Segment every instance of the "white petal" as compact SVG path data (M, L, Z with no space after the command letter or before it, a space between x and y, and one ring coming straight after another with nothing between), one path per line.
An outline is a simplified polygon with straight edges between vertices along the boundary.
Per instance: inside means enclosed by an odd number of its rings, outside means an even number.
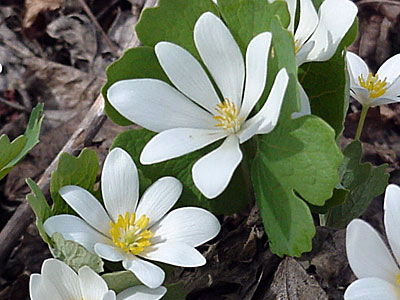
M293 33L294 33L294 29L295 21L296 14L297 0L286 0L285 2L287 3L290 16L290 23L288 27L288 30Z
M123 267L128 270L134 273L135 276L145 285L150 288L156 288L160 286L163 282L165 278L165 274L163 270L159 267L151 263L132 255L130 255L128 260L123 260Z
M242 96L243 86L245 74L244 64L242 55L238 46L228 29L220 19L210 12L206 12L197 21L194 28L194 40L198 51L204 63L213 77L223 96L231 101L238 107L240 107ZM184 126L188 128L193 126Z
M237 136L238 136L240 144L242 144L249 140L250 139L255 135L257 134L260 127L263 122L263 120L262 119L258 119L257 122L245 122L242 126L240 132L238 132Z
M366 222L355 218L347 227L346 236L346 250L349 263L353 271L358 278L377 277L397 285L397 275L400 271L389 251L376 231Z
M94 247L94 250L96 254L105 259L109 261L116 262L123 260L124 256L124 252L120 249L111 245L108 244L96 243Z
M298 82L299 91L300 95L300 105L301 107L299 112L292 113L291 117L294 119L307 115L309 115L311 114L311 110L310 103L308 96L302 86L300 82Z
M49 280L52 283L63 300L76 299L81 299L82 297L78 276L68 265L61 261L54 259L48 259L43 262L42 267L41 274L42 272L42 278Z
M155 289L151 289L145 286L135 286L127 289L123 291L117 295L117 300L158 300L160 299L166 294L167 290L165 287L161 286Z
M240 111L240 118L246 119L261 96L264 91L267 76L268 56L269 53L272 35L270 32L265 32L258 35L251 40L248 46L246 54L246 80L242 105Z
M29 286L30 292L30 299L33 300L64 300L58 293L58 292L52 283L41 275L37 274L32 274L30 277L30 282Z
M386 189L384 204L384 220L386 232L391 249L398 262L400 262L400 217L400 187L393 184L389 184Z
M120 214L124 216L126 212L133 212L135 211L139 194L139 187L138 172L135 164L129 154L120 148L114 148L107 156L104 163L101 184L102 192L105 206L111 218L116 222Z
M384 280L377 278L364 278L356 281L351 284L346 290L344 297L347 300L398 300L399 298L400 290L398 286L394 286L390 283Z
M114 291L112 290L110 290L104 294L102 300L116 300L116 296Z
M368 90L362 87L352 86L350 92L351 96L357 100L360 104L367 106L371 106L373 103L373 101L375 101L379 99L380 98L374 99L370 98Z
M101 243L108 244L112 241L91 227L84 221L78 217L71 215L57 215L47 219L44 224L44 228L47 234L51 236L56 232L61 233L65 240L72 240L80 244L84 247L91 252L94 252L94 245L97 243Z
M389 96L390 97L394 97L400 100L399 95L400 97L400 76L399 76L391 83L386 87L387 89L384 95L385 97ZM383 77L382 79L384 79Z
M393 56L387 60L382 65L377 72L377 73L382 80L386 78L387 82L391 83L395 80L400 76L400 67L399 69L400 61L400 54L398 54Z
M139 255L147 259L169 264L176 266L185 267L198 267L206 264L206 260L199 251L185 243L173 242L166 242L164 243L160 243L150 246L143 251Z
M151 228L151 231L156 235L152 239L153 243L162 242L180 242L185 243L193 247L196 247L214 238L219 232L221 227L217 218L211 213L205 209L194 207L184 207L173 210L158 223Z
M215 113L215 107L221 102L210 80L198 61L187 51L181 47L175 44L167 42L160 42L155 47L155 51L161 66L171 81L175 86L178 89L189 98L206 109L211 113Z
M161 132L152 138L146 145L141 153L140 160L142 164L152 164L178 157L202 148L226 136L227 134L225 130L219 130L213 129L213 130L189 128L176 128Z
M150 227L164 216L175 204L178 200L182 192L182 185L180 181L173 177L163 177L152 184L145 192L142 197L138 207L136 213L137 218L140 218L144 213L150 220L148 227Z
M297 66L303 65L302 64L306 61L309 54L313 48L315 44L315 41L308 41L303 45L301 46L296 54L296 62Z
M90 193L86 190L78 186L65 186L60 189L59 193L72 209L82 218L90 225L107 236L110 236L109 231L109 225L110 219L108 215L103 207L97 199Z
M213 119L211 114L198 106L172 87L163 81L152 79L133 79L116 82L109 88L107 96L113 107L122 115L133 122L151 131L160 132L168 129L180 127L203 128L213 129Z
M351 87L356 86L360 86L359 80L358 78L362 75L364 79L367 79L369 72L368 66L367 65L359 56L354 53L350 52L346 52L346 60L349 73Z
M243 156L239 146L238 136L234 135L230 135L225 140L220 147L214 150L198 160L194 165L192 169L192 174L193 180L196 186L200 191L204 195L208 198L211 199L216 197L223 192L228 185L235 170L241 161Z
M249 126L251 124L260 122L260 120L263 120L257 132L259 134L266 134L272 131L275 127L278 121L281 108L285 94L289 79L286 69L282 68L276 76L275 81L272 87L269 95L266 102L257 114L252 118L245 123L249 122Z
M104 294L108 291L108 287L106 283L102 277L95 272L88 266L83 266L78 272L80 285L82 292L83 299L102 300Z
M300 0L300 17L298 26L296 29L294 40L298 42L296 43L301 47L312 34L315 30L317 26L319 20L318 15L313 4L312 0Z
M384 97L380 97L375 99L371 99L373 100L370 105L371 107L375 107L376 106L388 104L400 102L400 97L393 97L387 96L385 95Z
M308 61L322 61L329 60L335 52L340 42L352 25L357 14L357 6L349 0L326 0L321 5L319 11L319 23L313 35L311 36L310 41L315 41L315 45L308 58ZM332 38L332 43L328 40Z

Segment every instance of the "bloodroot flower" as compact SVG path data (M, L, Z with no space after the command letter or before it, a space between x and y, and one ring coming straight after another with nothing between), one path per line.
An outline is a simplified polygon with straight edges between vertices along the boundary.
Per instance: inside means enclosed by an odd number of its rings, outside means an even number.
M177 45L167 42L161 42L154 46L158 61L175 88L162 81L154 79L136 79L119 81L110 87L107 97L114 108L126 118L145 128L159 133L150 140L141 153L140 161L144 164L152 164L175 158L202 148L224 138L223 143L216 149L204 156L195 163L192 170L193 181L202 194L209 198L215 198L225 190L242 158L240 145L256 135L270 133L276 126L289 79L285 69L281 69L278 73L267 100L257 114L249 118L251 112L264 92L267 76L268 57L271 41L271 33L267 32L261 33L252 39L247 48L245 64L239 47L224 23L212 13L206 12L198 19L194 28L194 42L202 60L219 90L223 100L219 96L206 72L201 65L188 51Z
M138 286L132 287L122 292L116 297L114 291L108 289L107 285L104 279L87 266L80 268L77 274L67 265L61 261L54 259L46 259L42 266L41 274L32 274L30 278L30 296L31 300L118 300L156 300L161 299L166 292L166 287L159 287L153 290L143 286Z
M344 296L345 300L400 300L400 270L399 268L400 258L400 189L397 185L389 185L386 189L384 208L384 220L386 233L391 250L390 251L374 228L364 221L357 219L352 221L347 227L346 242L346 247L349 263L354 273L359 279L352 283L347 289Z
M147 189L138 204L139 185L137 169L129 154L119 148L115 148L108 155L105 161L102 176L101 185L105 209L92 194L78 186L66 186L60 189L60 193L69 206L73 208L81 218L71 215L59 215L48 218L43 226L49 235L57 232L61 233L65 239L78 242L90 251L94 252L104 259L115 262L121 261L125 269L132 271L141 282L152 289L161 285L165 278L164 270L147 260L152 260L184 267L196 267L206 264L206 259L194 248L216 236L220 229L220 224L214 215L204 209L192 207L179 208L167 213L176 203L182 192L182 184L176 179L172 177L164 177L155 182Z

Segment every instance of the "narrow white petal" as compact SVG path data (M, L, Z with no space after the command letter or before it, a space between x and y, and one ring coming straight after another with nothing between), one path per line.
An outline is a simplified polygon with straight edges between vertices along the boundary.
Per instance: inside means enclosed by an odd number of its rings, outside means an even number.
M30 299L33 300L64 300L59 294L57 290L52 283L41 275L37 274L32 274L30 277L30 282L29 286L30 294Z
M211 113L215 113L215 107L221 102L210 80L200 64L190 53L178 45L168 42L160 42L155 47L155 51L161 66L171 81L175 86L178 89L189 98L206 109Z
M63 262L55 259L48 259L43 262L41 271L43 279L49 280L56 289L58 293L63 300L76 299L81 299L82 297L78 276L73 269Z
M102 300L104 294L108 291L108 287L106 283L102 277L95 272L88 266L83 266L85 267L80 268L78 272L80 285L82 293L83 299ZM79 299L78 297L74 299Z
M297 66L299 66L303 64L303 63L307 61L307 58L309 54L313 48L315 44L315 41L307 41L306 43L301 46L296 54L296 62Z
M143 150L140 157L140 162L143 164L152 164L178 157L202 148L226 136L227 135L226 130L186 128L177 128L171 129L162 132L153 137L146 145Z
M351 0L326 0L321 5L319 11L319 23L313 35L311 36L310 41L315 41L315 45L308 58L308 61L324 61L330 59L336 51L337 47L353 23L358 11L357 7Z
M395 286L388 282L379 278L364 278L355 281L347 288L343 299L350 300L399 300L400 288L397 286Z
M184 208L179 208L172 211L168 214L158 223L153 226L151 230L155 235L152 239L153 243L162 242L180 242L188 244L189 246L196 247L201 245L217 236L221 227L217 218L211 213L205 209L194 207L182 207Z
M302 86L300 82L298 82L299 91L300 95L300 105L301 107L299 112L296 112L291 115L292 119L295 119L306 115L310 115L311 114L311 110L310 103L308 96Z
M120 249L109 244L97 243L96 243L94 247L94 250L96 254L105 259L109 261L115 262L122 261L124 258L124 252Z
M166 294L167 290L165 287L161 286L157 288L153 289L151 289L145 286L135 286L127 289L123 291L117 295L117 300L158 300L160 299Z
M398 99L399 102L400 100L400 76L399 76L392 82L386 87L387 89L384 95L385 97L389 96L390 97L394 97ZM384 79L383 77L382 79Z
M245 122L242 126L240 132L238 132L237 136L238 136L240 144L242 144L249 140L250 139L255 135L257 134L260 127L263 122L263 120L262 119L258 119L257 122Z
M163 242L165 243L160 243L150 246L143 251L139 255L147 259L169 264L176 266L185 267L198 267L206 264L206 260L198 250L191 246L187 244L179 242Z
M358 278L376 277L387 281L393 284L397 284L397 276L400 272L391 254L375 229L373 229L371 225L359 219L355 219L347 226L346 235L346 250L349 263L353 271Z
M400 102L400 98L398 97L392 97L386 96L388 97L382 97L374 99L373 100L372 104L371 102L371 107L373 107L383 105L394 103Z
M245 74L244 64L242 55L238 46L228 29L220 19L210 12L206 12L197 21L194 28L194 40L198 51L204 63L213 77L223 96L231 101L238 107L240 107L242 96L243 86ZM188 128L193 126L184 126Z
M140 218L144 213L150 220L148 227L150 227L164 216L175 204L178 200L182 192L183 188L181 182L177 179L173 177L163 177L155 182L146 190L141 199L138 207L136 212L137 218Z
M104 300L116 300L116 296L114 291L112 290L110 290L104 294L103 296L104 297L100 299Z
M249 122L249 126L254 123L258 123L261 119L262 121L257 132L259 134L266 134L272 131L275 127L278 121L281 108L286 91L289 79L286 69L282 68L277 74L269 95L266 102L257 114L245 123Z
M393 184L389 184L386 189L384 204L384 220L386 232L391 249L398 262L400 262L400 217L400 187Z
M104 203L107 210L111 218L116 222L120 214L124 216L126 212L135 212L139 194L139 187L138 172L135 164L129 154L120 148L114 148L107 156L104 163L103 171L101 181L101 185Z
M59 193L72 209L83 219L90 225L107 236L110 236L109 231L109 226L110 218L101 204L93 195L86 190L78 186L65 186L60 189Z
M135 276L145 285L150 288L156 288L160 286L163 282L165 278L165 274L163 270L159 267L151 263L132 255L130 255L128 260L123 260L123 267L128 270L134 273Z
M397 79L400 75L400 67L399 69L400 61L400 54L398 54L393 56L387 60L382 65L377 72L377 73L382 80L386 78L389 83L391 83Z
M203 128L213 129L213 120L212 115L191 101L175 89L163 81L152 79L133 79L116 82L109 88L107 96L113 107L122 115L133 122L151 131L160 132L168 129L180 127Z
M111 240L91 227L84 221L78 217L71 215L59 215L48 218L43 225L46 232L50 237L56 232L61 233L65 240L72 240L80 244L84 247L91 252L94 252L94 245L97 243L102 243L106 244L111 243Z
M243 156L239 146L239 141L237 135L230 135L225 140L220 147L214 150L198 160L193 166L192 173L193 180L196 186L200 191L204 195L208 198L211 199L216 197L223 192L228 185L235 170L241 161Z
M346 55L346 60L349 73L351 87L356 86L360 86L359 79L360 76L362 75L364 79L367 79L369 72L369 70L367 64L356 54L351 52L347 52Z
M362 87L352 86L350 92L351 96L357 100L360 104L367 106L371 106L375 100L376 101L380 99L379 98L375 99L370 98L369 91L366 89ZM377 104L376 104L374 105L379 105Z
M290 16L290 23L288 27L288 30L293 33L294 33L294 29L295 21L296 14L297 0L286 0L285 2L287 3ZM276 0L271 1L271 0L268 1L270 2L274 2Z
M244 95L239 117L246 119L261 96L264 91L267 76L268 56L270 48L272 36L271 32L265 32L258 35L251 40L248 46L246 54L246 80L244 92Z
M319 19L312 0L300 0L300 17L298 27L296 28L295 37L294 37L299 46L302 46L315 30L317 26Z

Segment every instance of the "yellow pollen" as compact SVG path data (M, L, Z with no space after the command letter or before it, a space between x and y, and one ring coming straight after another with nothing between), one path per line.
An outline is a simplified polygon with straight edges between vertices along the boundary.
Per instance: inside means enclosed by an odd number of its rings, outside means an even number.
M127 253L132 253L130 254L136 255L140 253L147 247L151 245L150 239L155 235L149 230L145 230L149 223L150 219L144 214L136 221L136 214L127 212L126 211L125 216L119 215L116 223L110 221L110 233L113 241L115 245L123 250Z
M386 77L383 81L379 79L379 78L378 74L374 75L370 72L366 80L364 78L362 73L358 78L361 87L365 88L369 91L370 97L374 99L379 97L383 95L386 91L386 84L387 86Z
M397 282L399 286L400 284L400 274L398 274L397 277Z
M217 111L219 115L212 117L218 122L215 126L217 127L221 127L226 130L232 133L234 133L238 132L242 123L243 119L244 118L239 118L239 110L234 103L232 103L229 99L225 99L225 101L220 103L216 106L216 111Z
M294 42L295 50L295 54L297 54L298 53L300 49L300 45L298 40L296 39Z

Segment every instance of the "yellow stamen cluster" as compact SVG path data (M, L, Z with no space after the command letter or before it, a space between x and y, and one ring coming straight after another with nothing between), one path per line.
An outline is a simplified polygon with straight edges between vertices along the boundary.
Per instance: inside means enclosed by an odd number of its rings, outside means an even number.
M149 223L150 219L145 215L142 215L136 222L136 214L127 212L126 211L125 216L119 215L116 223L110 221L110 233L113 241L115 245L123 250L127 253L132 253L130 254L136 255L140 253L147 247L151 245L150 239L155 235L149 230L145 230Z
M221 127L226 130L233 133L236 133L240 128L243 118L239 118L239 110L234 103L232 103L229 99L225 99L225 101L220 103L216 106L216 111L220 114L216 116L214 116L214 118L218 123L214 126L218 127Z
M386 91L386 84L387 86L386 77L384 80L380 80L378 74L374 75L370 72L368 75L367 79L365 80L362 74L358 77L359 82L361 86L361 87L365 88L369 91L370 97L374 99L379 97L383 95Z

